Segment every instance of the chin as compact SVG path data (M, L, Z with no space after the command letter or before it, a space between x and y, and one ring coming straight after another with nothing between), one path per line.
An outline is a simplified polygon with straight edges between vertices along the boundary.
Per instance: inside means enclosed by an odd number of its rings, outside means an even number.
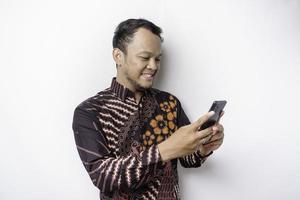
M148 89L152 87L153 86L153 82L144 82L139 84L138 84L141 89Z

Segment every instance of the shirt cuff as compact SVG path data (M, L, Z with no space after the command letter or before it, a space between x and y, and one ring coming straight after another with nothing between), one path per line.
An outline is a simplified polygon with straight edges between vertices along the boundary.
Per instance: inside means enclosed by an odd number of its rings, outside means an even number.
M212 151L206 155L205 156L201 155L200 151L199 150L196 152L198 156L202 158L206 158L213 154L213 151Z

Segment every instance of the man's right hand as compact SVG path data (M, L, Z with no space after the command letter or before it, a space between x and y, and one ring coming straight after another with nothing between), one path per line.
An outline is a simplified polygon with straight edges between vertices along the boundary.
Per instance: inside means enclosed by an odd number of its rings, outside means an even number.
M212 127L210 127L201 131L199 131L199 127L209 119L214 113L215 112L211 111L203 116L193 123L189 125L184 126L180 128L175 132L166 140L159 144L158 147L162 160L163 161L167 161L176 158L182 157L191 154L197 150L199 146L206 142L207 138L208 140L210 135L211 136L213 132Z

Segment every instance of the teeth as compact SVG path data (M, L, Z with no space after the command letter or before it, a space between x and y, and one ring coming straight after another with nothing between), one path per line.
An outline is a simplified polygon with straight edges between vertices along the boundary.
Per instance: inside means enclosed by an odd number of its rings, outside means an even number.
M144 76L149 77L149 78L153 76L154 75L148 74L144 74Z

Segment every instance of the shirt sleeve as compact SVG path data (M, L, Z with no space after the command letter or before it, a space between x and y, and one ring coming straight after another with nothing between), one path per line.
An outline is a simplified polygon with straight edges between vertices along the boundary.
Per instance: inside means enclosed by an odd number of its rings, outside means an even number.
M116 190L125 191L137 189L152 179L151 178L163 168L163 163L161 160L160 154L156 145L150 147L143 151L137 153L129 154L123 157L115 157L112 153L108 146L107 140L101 128L100 123L94 114L84 109L77 107L74 112L73 124L73 128L75 140L79 154L84 166L88 173L94 185L100 189L103 193L110 193Z
M199 150L198 150L193 153L189 155L179 158L179 160L182 166L186 168L193 168L200 167L205 161L207 157L202 157ZM178 108L177 114L178 112L177 120L178 118L178 125L177 123L178 128L190 124L190 121L182 108L180 103L177 99L178 103Z

